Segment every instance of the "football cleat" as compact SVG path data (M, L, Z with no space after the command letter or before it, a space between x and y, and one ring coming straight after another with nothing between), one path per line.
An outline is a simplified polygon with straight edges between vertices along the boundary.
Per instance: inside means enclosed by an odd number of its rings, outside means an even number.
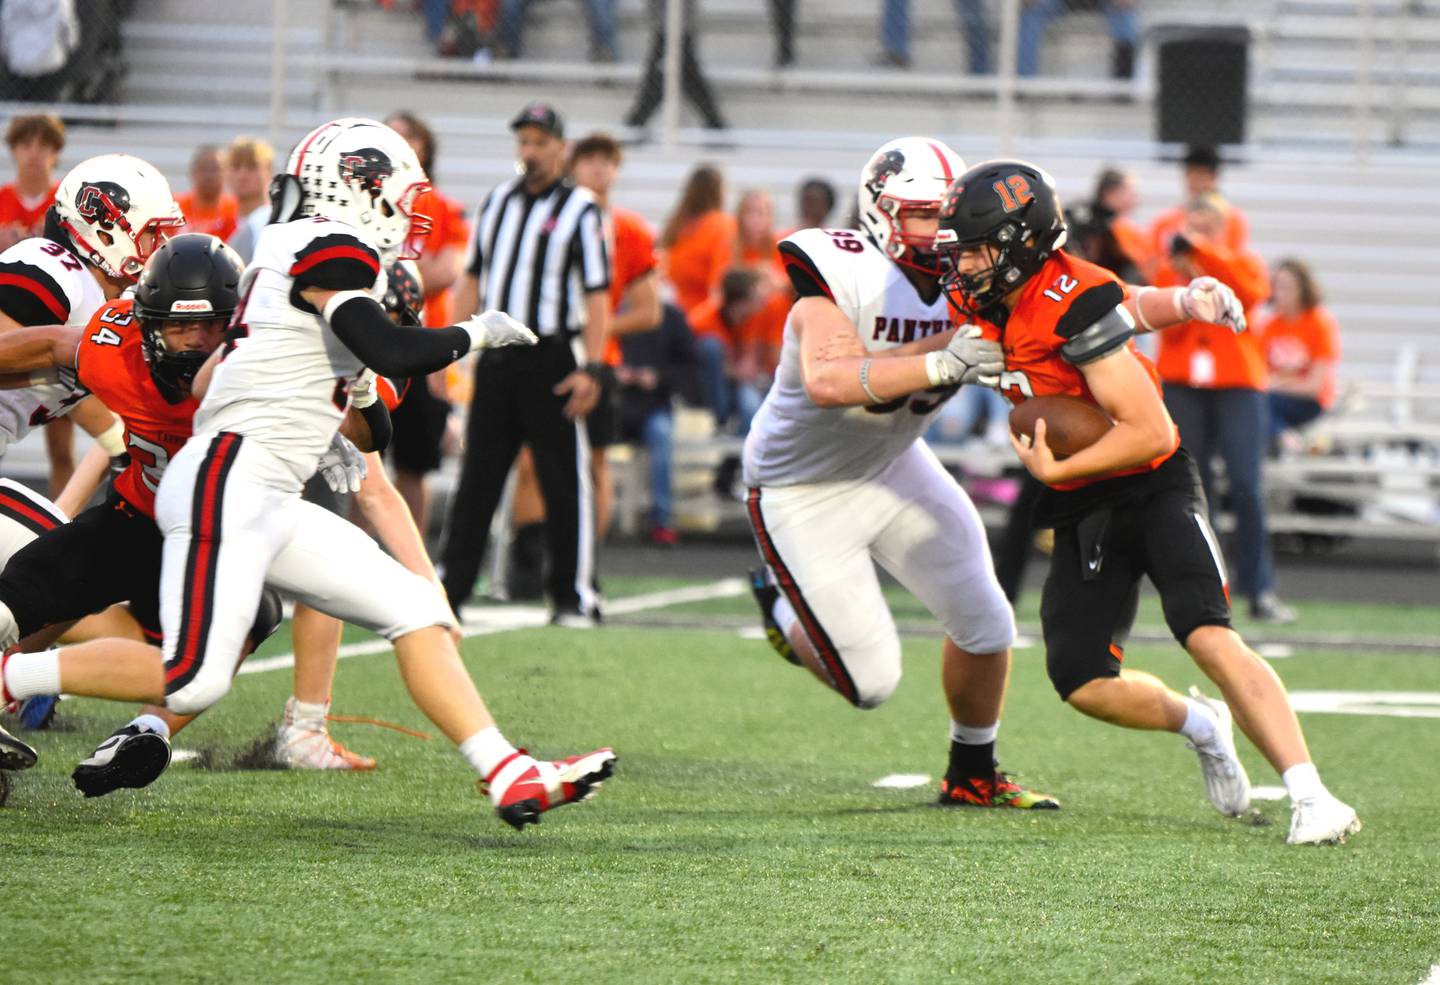
M1059 801L1051 796L1028 790L1015 783L1008 774L997 771L988 776L954 778L947 776L940 781L939 803L944 806L1000 807L1021 809L1058 810L1061 806Z
M1320 796L1299 800L1292 805L1292 820L1287 840L1287 844L1339 844L1344 842L1346 837L1361 830L1362 824L1355 810L1327 793Z
M53 722L59 699L54 695L33 696L20 702L17 714L23 727L32 730L48 729Z
M291 769L339 771L366 771L375 769L376 761L372 758L354 753L333 738L325 729L313 730L291 725L281 725L277 731L274 752L277 763Z
M87 797L102 796L121 788L143 788L156 780L170 764L171 748L168 739L158 733L134 724L130 724L118 730L100 744L92 755L78 764L72 774L74 786Z
M1191 698L1210 710L1216 716L1217 722L1215 732L1211 739L1203 743L1187 742L1187 747L1195 751L1198 755L1209 799L1216 810L1227 816L1240 816L1250 806L1250 781L1236 751L1233 732L1233 719L1226 705L1208 698L1192 685L1189 691Z
M518 830L531 823L539 823L541 813L560 806L589 799L614 771L616 756L610 748L602 749L557 761L538 761L529 756L525 750L519 750L504 759L489 775L478 782L480 790L489 797L501 819Z
M0 726L0 770L23 770L34 766L38 759L36 750L20 739L12 735Z
M773 616L774 606L779 596L779 590L768 567L749 570L752 593L761 611L763 627L768 641L774 650L786 660L797 666L801 666L802 662L790 641Z

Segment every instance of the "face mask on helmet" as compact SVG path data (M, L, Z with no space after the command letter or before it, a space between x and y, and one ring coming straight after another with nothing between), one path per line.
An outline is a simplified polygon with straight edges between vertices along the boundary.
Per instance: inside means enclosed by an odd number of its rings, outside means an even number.
M432 225L429 217L416 211L417 201L431 186L412 148L397 132L377 121L359 118L347 118L329 122L305 137L291 155L285 173L293 179L271 186L277 212L308 216L321 216L350 224L367 233L385 257L405 259L417 258ZM299 199L292 204L275 198L276 190Z
M424 296L417 269L410 260L400 260L389 266L387 288L383 301L386 312L398 326L421 327Z
M132 281L138 278L146 262L185 221L164 177L148 163L129 155L113 154L90 159L76 166L62 180L56 192L55 211L58 224L78 253L116 281Z

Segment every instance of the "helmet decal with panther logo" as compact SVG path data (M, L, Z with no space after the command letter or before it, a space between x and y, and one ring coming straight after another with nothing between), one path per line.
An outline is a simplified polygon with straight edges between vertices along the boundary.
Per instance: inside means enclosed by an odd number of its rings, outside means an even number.
M114 228L114 219L123 216L130 208L130 194L124 187L109 181L83 183L76 196L75 207L78 214L88 222L108 231ZM109 199L109 206L104 202Z
M394 174L394 167L388 155L376 148L367 147L346 153L339 159L339 173L342 181L358 183L361 190L374 198L381 194L384 181Z
M867 169L867 177L866 186L874 196L879 196L882 192L884 186L890 177L901 172L905 165L905 156L900 150L891 150L874 158Z

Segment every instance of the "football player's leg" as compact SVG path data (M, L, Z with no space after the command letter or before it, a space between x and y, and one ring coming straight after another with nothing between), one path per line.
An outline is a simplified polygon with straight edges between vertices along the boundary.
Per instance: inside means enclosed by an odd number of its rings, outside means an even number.
M302 603L296 603L291 626L292 641L295 657L293 693L286 701L283 720L277 730L274 753L279 762L293 769L340 770L369 770L375 768L375 760L352 752L329 735L327 722L343 627L343 622Z
M886 497L872 483L836 483L819 486L751 489L747 510L756 542L779 592L774 615L806 667L858 708L875 708L893 693L901 677L900 641L868 549L876 526L882 523Z
M303 514L294 539L280 552L270 570L271 585L324 612L381 634L394 643L403 680L416 705L451 739L474 769L501 817L516 828L537 821L543 811L587 798L613 770L614 754L608 748L554 762L540 762L515 749L501 734L461 660L450 632L454 619L447 602L434 584L404 568L354 526L311 504L300 503Z

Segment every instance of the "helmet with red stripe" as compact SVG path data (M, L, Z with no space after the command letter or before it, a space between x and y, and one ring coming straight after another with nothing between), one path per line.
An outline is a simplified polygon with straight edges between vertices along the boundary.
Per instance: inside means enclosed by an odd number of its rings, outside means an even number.
M414 211L416 200L430 187L427 176L410 144L391 128L373 119L343 118L326 123L303 138L292 152L284 172L270 186L275 220L284 221L303 216L318 216L344 222L366 232L388 262L399 256L413 259L419 253L419 239L430 233L431 219Z
M147 260L185 220L165 178L148 162L127 154L108 154L87 159L64 176L55 192L54 216L76 252L118 282L137 280Z
M941 141L923 137L907 137L888 142L876 151L861 173L858 188L858 213L861 226L887 256L898 261L912 259L917 252L927 254L932 250L932 238L908 235L903 231L903 217L908 212L937 214L948 184L966 168L959 155Z

